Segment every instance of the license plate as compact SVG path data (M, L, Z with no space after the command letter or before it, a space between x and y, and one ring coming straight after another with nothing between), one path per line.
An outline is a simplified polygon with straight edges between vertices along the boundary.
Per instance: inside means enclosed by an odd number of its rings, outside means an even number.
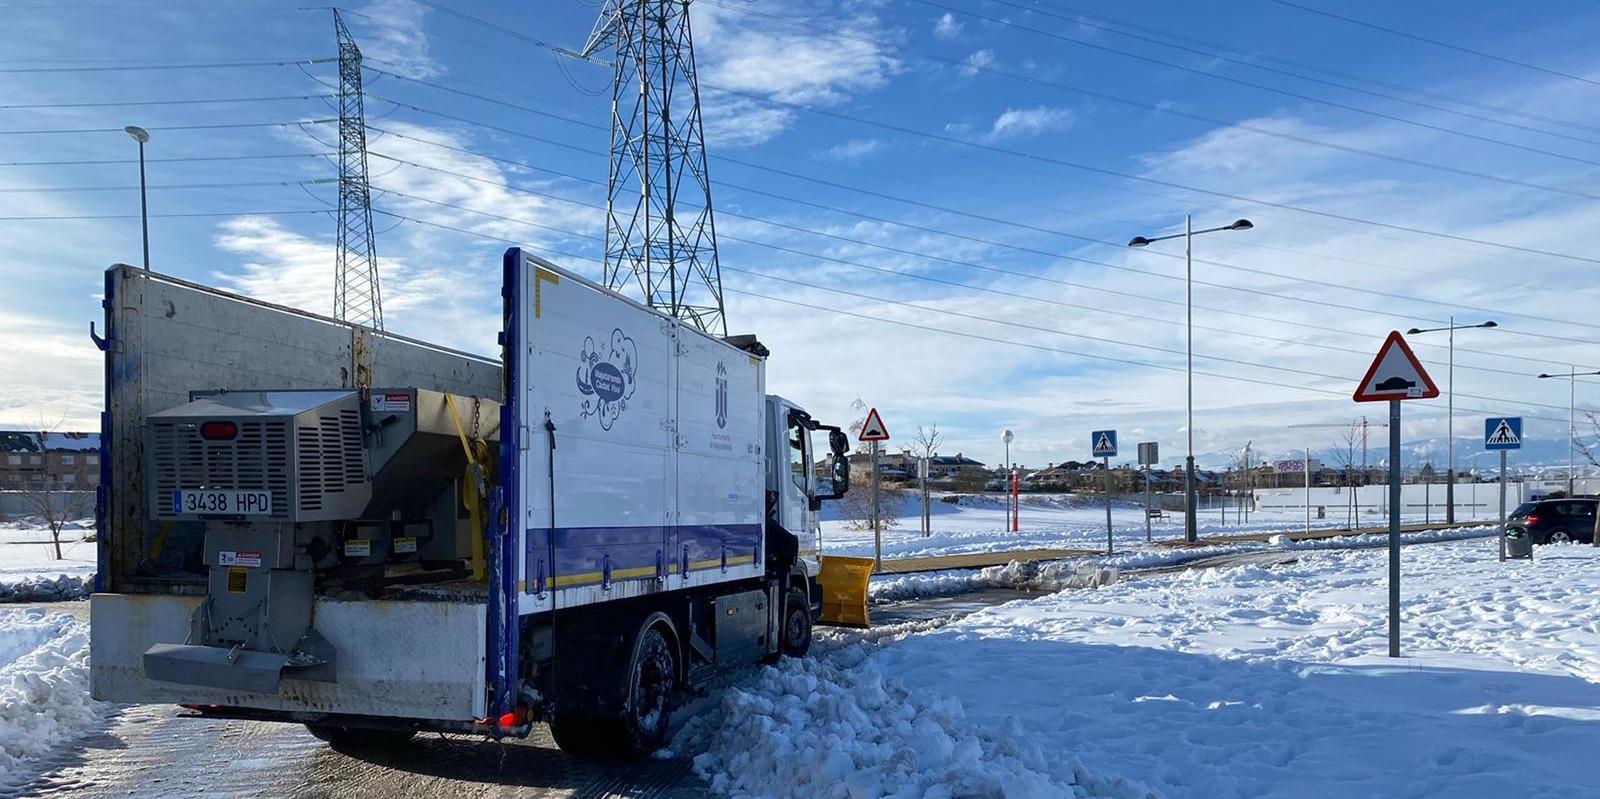
M173 492L172 505L173 513L180 515L193 514L216 515L270 515L272 511L271 494L267 491L241 490L192 490L178 489Z

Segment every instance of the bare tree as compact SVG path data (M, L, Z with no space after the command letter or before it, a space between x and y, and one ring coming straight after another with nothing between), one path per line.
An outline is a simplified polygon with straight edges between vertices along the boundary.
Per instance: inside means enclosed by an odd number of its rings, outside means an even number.
M918 426L917 431L913 439L914 446L912 452L919 457L930 458L934 457L943 439L943 435L936 423L926 426Z
M36 443L36 453L25 453L40 460L38 469L14 471L9 479L1 488L12 494L29 513L43 521L50 534L56 560L62 559L61 534L66 523L82 517L87 511L82 490L69 484L65 476L78 474L77 468L66 468L64 458L51 456L49 440L63 422L64 418L54 424L41 423L38 431L23 437Z
M1356 421L1340 433L1339 438L1331 452L1332 460L1343 476L1349 495L1347 499L1347 527L1354 527L1354 517L1359 513L1353 472L1358 462L1356 458L1362 434L1360 421Z

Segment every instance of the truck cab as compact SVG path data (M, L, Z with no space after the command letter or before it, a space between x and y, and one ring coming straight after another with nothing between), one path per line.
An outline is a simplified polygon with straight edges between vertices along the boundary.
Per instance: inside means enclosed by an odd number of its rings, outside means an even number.
M779 557L792 550L793 584L806 590L813 612L813 622L822 605L817 582L820 567L817 556L820 533L819 512L823 501L840 497L847 491L849 482L848 437L839 427L819 423L797 404L780 396L768 395L766 399L768 426L768 552ZM820 444L815 439L820 434L826 434Z

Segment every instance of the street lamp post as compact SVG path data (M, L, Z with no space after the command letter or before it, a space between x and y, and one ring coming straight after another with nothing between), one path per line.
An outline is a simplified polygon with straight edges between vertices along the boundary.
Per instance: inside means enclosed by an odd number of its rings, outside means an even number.
M145 163L144 146L149 140L149 133L141 127L130 125L125 127L125 132L138 143L139 154L142 240L143 244L143 265L146 272L150 267Z
M1448 327L1426 329L1412 328L1407 331L1407 335L1413 335L1433 332L1448 331L1449 353L1447 404L1447 448L1446 523L1452 525L1455 521L1455 506L1454 499L1455 477L1453 450L1454 437L1453 422L1453 350L1454 332L1459 329L1486 328L1494 328L1498 326L1496 322L1490 321L1469 325L1457 325L1451 315Z
M1600 375L1600 371L1577 373L1575 366L1569 366L1569 465L1567 481L1567 495L1571 498L1575 493L1575 451L1576 447L1575 426L1575 380L1577 376L1587 376ZM1548 379L1560 376L1546 373L1542 373L1536 376L1540 379Z
M1194 459L1193 412L1193 367L1192 284L1192 239L1194 235L1223 231L1252 229L1253 225L1248 219L1239 219L1228 225L1196 231L1192 229L1192 216L1186 213L1184 233L1153 237L1137 236L1130 240L1128 246L1136 248L1143 247L1155 242L1182 237L1185 241L1186 342L1187 422L1187 452L1185 464L1185 539L1192 542L1197 540L1195 464Z

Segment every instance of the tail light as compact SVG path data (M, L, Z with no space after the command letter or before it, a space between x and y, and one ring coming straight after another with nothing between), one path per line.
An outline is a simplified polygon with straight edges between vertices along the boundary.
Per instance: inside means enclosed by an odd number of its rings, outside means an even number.
M1538 524L1541 518L1536 514L1531 513L1524 518L1525 523L1530 526Z
M201 424L199 430L201 437L208 440L231 440L236 438L238 432L237 423L230 421L209 421Z

